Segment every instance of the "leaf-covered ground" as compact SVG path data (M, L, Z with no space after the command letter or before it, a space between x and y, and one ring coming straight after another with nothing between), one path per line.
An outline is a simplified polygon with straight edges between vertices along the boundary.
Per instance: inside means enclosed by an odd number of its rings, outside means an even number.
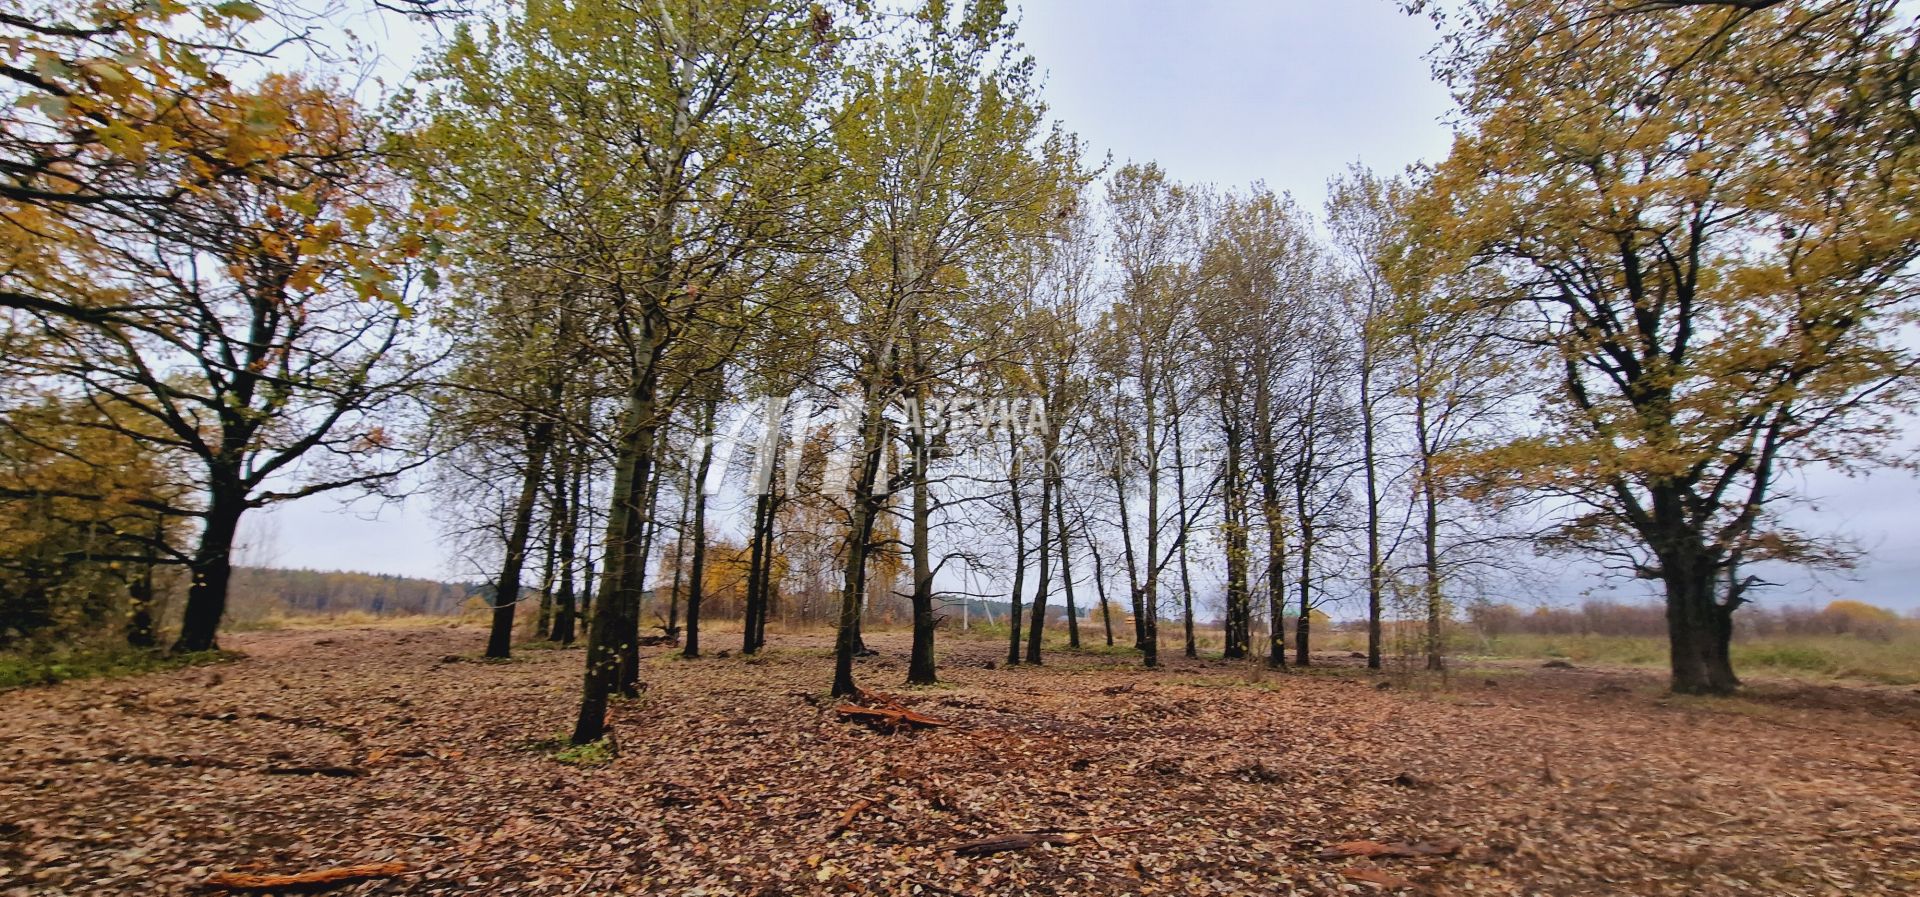
M1920 707L1910 693L1772 689L1732 703L1667 699L1640 674L1518 668L1454 678L1445 688L1398 680L1382 688L1340 656L1311 672L1280 675L1176 657L1166 670L1142 672L1131 657L1059 654L1044 668L989 668L1004 646L948 639L939 688L902 690L904 638L878 634L861 679L952 727L888 735L837 718L823 692L831 670L822 639L791 637L763 658L649 659L647 696L617 707L618 757L597 769L557 762L548 743L570 724L582 652L525 649L514 663L471 662L484 636L471 628L284 631L228 637L248 657L230 664L0 693L0 895L186 894L221 872L287 873L400 861L407 875L337 889L356 894L1337 894L1908 894L1920 892ZM1020 832L1059 832L1058 843L975 857L950 849L969 838ZM1324 858L1350 840L1458 851L1449 856Z

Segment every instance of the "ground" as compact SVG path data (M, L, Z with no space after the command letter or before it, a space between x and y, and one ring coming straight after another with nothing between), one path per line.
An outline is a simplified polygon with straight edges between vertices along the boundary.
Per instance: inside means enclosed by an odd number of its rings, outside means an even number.
M570 727L582 652L522 649L513 663L476 663L481 631L443 626L252 633L225 640L247 656L231 663L0 693L0 895L187 894L220 871L294 872L397 860L405 876L339 888L346 894L1340 894L1915 894L1920 888L1920 702L1908 691L1777 687L1737 701L1668 699L1645 673L1513 666L1435 681L1369 677L1344 655L1321 657L1314 671L1274 674L1243 665L1173 659L1165 670L1141 671L1133 656L1059 653L1042 669L994 664L1004 645L948 638L938 688L903 689L905 636L877 633L860 678L952 726L890 735L838 718L824 695L831 664L822 638L791 636L763 657L648 658L646 696L616 706L617 756L601 767L561 763L549 741ZM1459 843L1452 857L1323 859L1330 845L1352 841ZM1067 842L973 858L951 846L989 834L1068 832Z

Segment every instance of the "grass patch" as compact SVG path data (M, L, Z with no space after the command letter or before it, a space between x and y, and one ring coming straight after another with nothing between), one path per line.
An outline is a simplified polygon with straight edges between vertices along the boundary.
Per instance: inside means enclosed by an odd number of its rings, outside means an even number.
M1736 640L1731 649L1735 672L1798 678L1812 677L1854 679L1892 685L1920 684L1920 636L1905 633L1885 641L1851 636L1796 635ZM1515 634L1481 638L1462 646L1466 655L1477 657L1567 660L1571 663L1663 668L1669 663L1666 640L1653 637Z
M1117 655L1140 655L1139 650L1131 645L1116 641L1114 645L1107 645L1102 641L1083 640L1082 645L1076 652L1083 654L1112 656ZM1064 648L1060 650L1073 651L1077 649Z
M141 649L118 645L118 647L79 647L49 651L0 655L0 691L52 684L79 679L119 677L230 661L244 656L236 652L218 651L172 654L160 649Z
M546 737L522 742L516 747L524 751L543 754L560 763L586 768L600 767L612 762L617 753L611 738L604 738L582 745L570 744L570 736L564 733L557 733Z
M223 621L222 631L243 632L353 628L404 629L437 628L475 622L465 616L434 616L414 614L380 614L356 610L332 614L288 614L276 612L260 616L233 618Z
M538 651L563 651L581 649L585 647L584 640L577 640L573 643L565 644L547 639L534 639L516 643L515 648L519 650Z
M586 744L578 745L568 745L552 754L553 759L561 763L586 768L600 767L611 763L616 756L614 747L608 739L603 738Z

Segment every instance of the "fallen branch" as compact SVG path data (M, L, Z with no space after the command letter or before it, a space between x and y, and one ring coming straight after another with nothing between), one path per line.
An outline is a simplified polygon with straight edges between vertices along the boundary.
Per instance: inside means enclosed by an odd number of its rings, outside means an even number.
M213 875L205 883L207 887L235 891L271 891L293 889L322 889L370 879L398 877L409 871L405 864L396 862L333 868L294 874L259 874L224 872Z
M869 798L859 798L845 810L838 821L826 834L825 839L831 840L846 831L858 815L874 805L876 801Z
M269 765L262 771L266 774L273 775L322 776L340 778L368 776L368 771L360 767L333 765Z
M1446 840L1431 842L1397 843L1384 843L1366 840L1336 843L1319 852L1318 857L1324 860L1342 859L1356 857L1381 858L1411 858L1452 856L1458 854L1463 847L1459 841Z
M871 722L890 730L910 729L916 727L941 727L949 725L948 721L900 707L866 707L843 702L835 707L835 711L843 717Z

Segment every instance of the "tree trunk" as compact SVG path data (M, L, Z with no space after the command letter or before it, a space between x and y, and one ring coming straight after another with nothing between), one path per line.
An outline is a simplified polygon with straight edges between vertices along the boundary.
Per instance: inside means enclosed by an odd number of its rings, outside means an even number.
M1363 335L1359 383L1363 469L1365 492L1368 577L1367 582L1368 618L1367 666L1376 670L1382 668L1383 604L1383 575L1380 527L1380 503L1377 480L1374 409L1371 388L1372 363L1370 336Z
M699 625L704 593L706 546L706 484L711 466L713 451L711 439L717 414L718 398L716 393L708 397L703 410L703 428L709 439L703 445L696 471L692 479L693 492L692 529L690 537L692 548L686 611L686 628L683 655L688 658L700 657L699 638Z
M1431 488L1423 488L1423 505L1424 531L1423 535L1426 619L1426 670L1437 671L1444 670L1444 622L1445 612L1437 537L1438 517L1437 501Z
M542 415L531 427L527 445L528 449L520 492L516 502L504 553L502 570L496 584L491 625L485 656L500 660L510 657L515 615L532 520L544 471L544 460L552 438L554 425L550 416Z
M1223 425L1223 435L1226 445L1225 468L1223 472L1223 526L1225 530L1226 570L1226 609L1224 658L1244 659L1251 649L1251 596L1250 591L1247 493L1244 484L1241 437L1238 428L1231 421L1235 410L1223 391L1221 397L1221 414L1228 422Z
M164 518L156 514L153 527L147 537L153 541L142 547L142 558L137 573L129 583L129 611L125 634L128 644L136 648L154 648L157 643L154 615L155 597L154 575L157 564L158 543L164 536Z
M1160 472L1158 451L1159 447L1153 436L1158 425L1155 404L1150 393L1146 405L1145 431L1147 442L1146 563L1143 589L1136 601L1141 613L1141 646L1144 666L1149 668L1158 667L1158 641L1157 624L1159 575L1162 563L1160 555L1160 509L1158 489Z
M912 426L909 437L910 449L913 453L911 554L913 582L912 599L912 643L907 681L911 684L927 685L937 683L934 653L935 629L933 578L931 563L929 482L926 468L931 456L923 429Z
M1434 467L1435 449L1431 435L1425 389L1415 391L1414 404L1419 470L1418 485L1421 493L1423 526L1422 536L1426 619L1426 668L1431 671L1444 670L1443 633L1444 604L1437 533L1439 523L1437 483ZM1415 370L1424 370L1423 354L1416 345Z
M677 636L680 628L679 618L683 588L690 515L692 506L695 473L692 465L687 465L681 497L673 554L674 566L669 595L669 604L666 634L670 637Z
M754 647L757 652L766 646L768 623L772 616L779 612L780 584L777 566L779 556L776 550L778 517L784 497L776 491L768 495L768 514L764 529L761 535L763 544L760 581L760 610L756 617L752 635Z
M1380 600L1384 570L1380 569L1380 516L1379 457L1375 457L1373 442L1373 360L1365 348L1361 348L1361 360L1359 364L1359 457L1367 485L1367 669L1376 671L1380 666Z
M749 565L744 604L742 654L755 654L761 646L760 635L766 610L766 571L763 567L769 559L768 533L771 521L771 484L756 497L749 550Z
M621 656L626 645L637 636L637 619L628 619L629 609L637 609L643 557L640 539L648 510L644 499L653 478L653 461L657 424L654 419L655 377L651 363L637 373L619 448L608 521L600 600L592 607L581 705L571 740L575 745L593 742L605 736L608 700L622 685ZM649 318L645 331L651 346L653 329Z
M1310 648L1311 618L1313 604L1311 591L1312 585L1313 540L1312 525L1306 516L1301 517L1302 535L1300 557L1300 575L1298 583L1299 613L1296 628L1296 655L1295 662L1297 666L1308 666L1311 662Z
M1006 663L1011 666L1021 663L1022 609L1026 555L1025 531L1020 480L1022 466L1019 447L1016 439L1011 443L1010 497L1015 536L1014 576L1010 598L1008 623L1009 627L1009 647Z
M1111 613L1111 603L1105 586L1104 565L1103 556L1089 528L1085 534L1094 563L1095 575L1096 596L1099 602L1102 616L1106 646L1112 648L1115 643ZM1083 520L1083 530L1087 521Z
M576 618L575 569L580 512L580 496L583 462L582 453L571 449L566 456L570 461L565 482L556 482L558 501L555 512L560 530L558 545L559 559L558 564L559 590L556 600L556 611L550 638L561 645L571 644L576 639Z
M1295 513L1300 533L1298 592L1299 598L1299 611L1296 624L1296 666L1308 666L1311 662L1311 617L1314 607L1312 595L1313 560L1317 537L1311 487L1318 458L1315 443L1313 408L1315 401L1310 399L1302 439L1301 453L1294 475Z
M1701 695L1729 695L1737 690L1740 683L1732 668L1730 657L1733 609L1717 600L1712 566L1684 556L1662 558L1670 648L1671 688L1674 693Z
M651 558L659 527L658 502L663 478L652 472L662 469L669 442L661 433L666 429L664 420L652 439L653 454L649 461L649 481L642 507L641 535L635 557L636 568L626 575L631 576L630 587L623 590L623 600L628 604L620 619L626 628L622 634L619 663L619 689L623 697L637 697L640 690L639 670L640 658L639 645L648 590L646 583L651 571Z
M884 447L885 431L877 396L870 393L862 409L860 467L854 476L851 492L851 516L843 576L835 655L835 667L831 693L835 698L856 695L859 689L853 677L853 659L861 649L860 618L866 585L866 566L874 518L878 509L874 493L874 485Z
M217 630L224 615L231 576L231 555L245 501L236 473L215 472L198 547L188 565L191 578L179 636L171 649L174 654L217 650Z
M1181 530L1177 547L1179 572L1181 584L1184 634L1184 653L1188 658L1198 657L1193 606L1193 593L1186 536L1189 523L1186 512L1187 488L1180 420L1177 405L1172 420L1175 461L1177 506L1181 517Z
M1123 557L1128 578L1129 597L1134 619L1135 649L1144 650L1145 635L1144 626L1144 613L1140 602L1141 588L1137 559L1133 548L1131 527L1124 486L1124 475L1119 466L1121 462L1117 461L1112 476L1114 493L1123 545Z
M541 598L535 631L535 639L544 640L550 639L553 613L557 551L559 501L557 498L549 504L549 518L544 540Z
M1051 566L1053 481L1050 458L1043 462L1039 516L1040 524L1037 558L1038 563L1035 595L1031 607L1031 621L1026 656L1027 662L1039 666L1042 662L1042 649L1048 590L1050 586Z
M1074 586L1074 581L1069 552L1070 536L1066 523L1065 510L1065 481L1056 471L1054 508L1057 533L1061 582L1063 588L1069 634L1069 647L1073 650L1081 649L1081 640Z
M1268 665L1274 668L1286 667L1284 640L1285 578L1286 561L1285 524L1281 509L1277 478L1277 461L1270 446L1262 446L1260 450L1259 466L1262 491L1262 511L1267 540L1268 609L1270 614Z

